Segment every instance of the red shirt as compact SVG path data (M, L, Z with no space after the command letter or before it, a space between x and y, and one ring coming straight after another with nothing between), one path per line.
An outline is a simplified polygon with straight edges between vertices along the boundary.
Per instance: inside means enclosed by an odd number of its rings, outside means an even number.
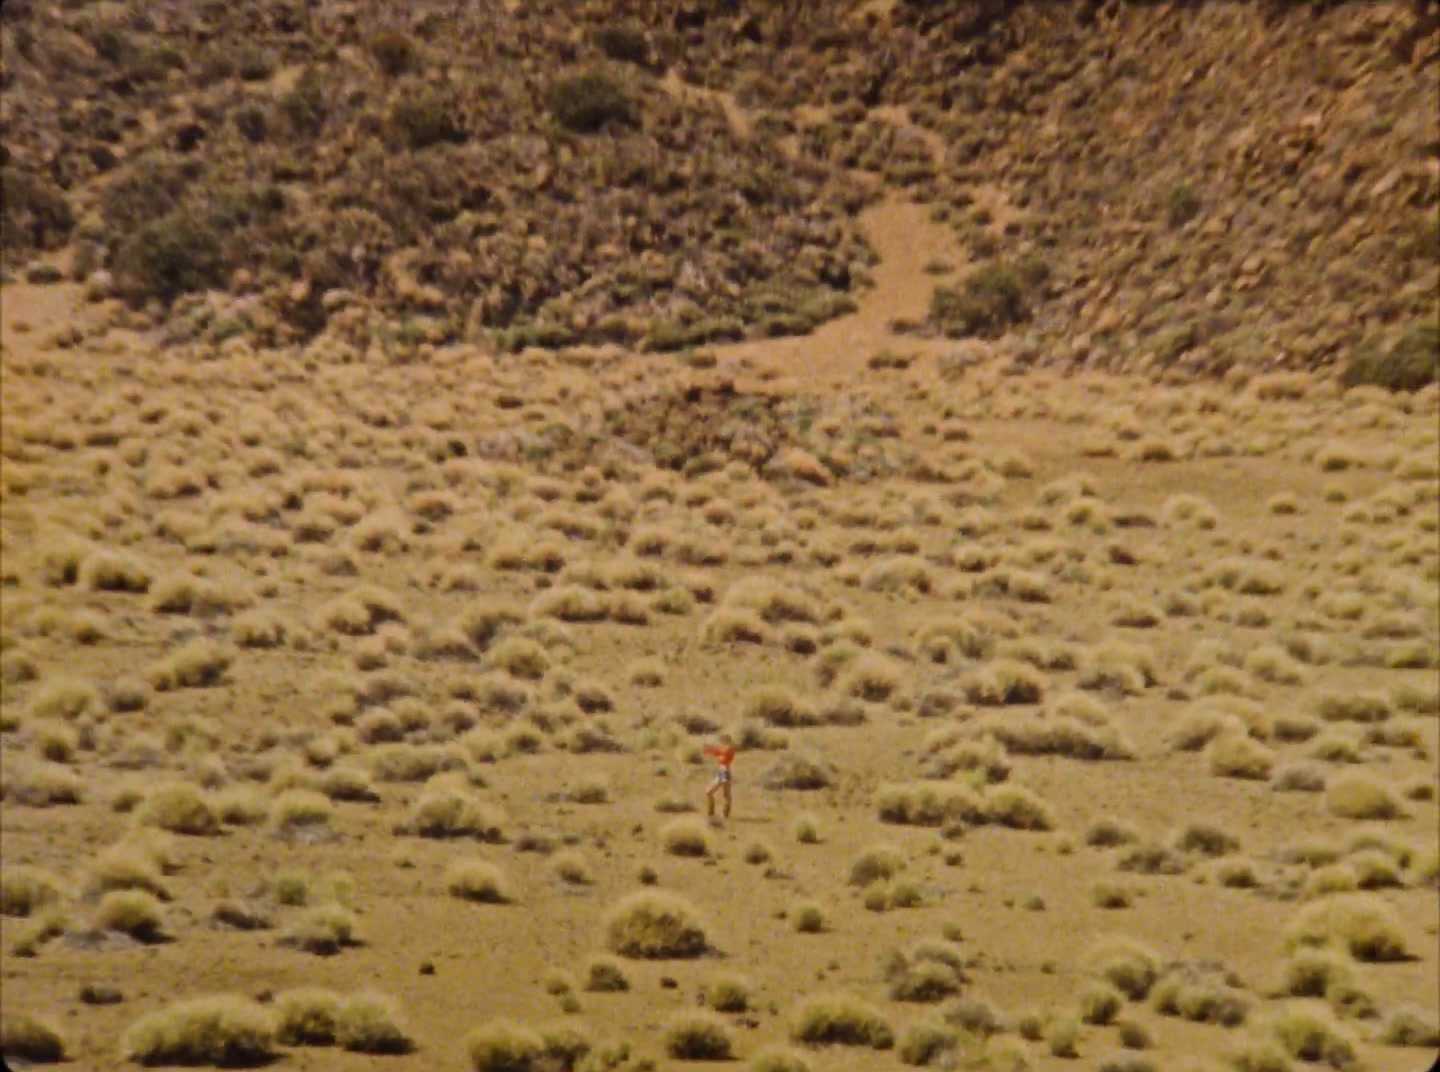
M732 746L710 746L703 749L704 754L716 757L720 766L729 771L737 750Z

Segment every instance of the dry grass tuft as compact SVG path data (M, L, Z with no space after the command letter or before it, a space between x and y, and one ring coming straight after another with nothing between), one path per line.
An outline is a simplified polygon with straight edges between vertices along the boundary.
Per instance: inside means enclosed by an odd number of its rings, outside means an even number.
M512 899L509 890L509 882L501 868L494 864L483 860L455 860L447 868L445 878L446 887L451 896L478 903L497 904L509 903Z
M1211 773L1218 776L1247 780L1264 780L1269 779L1277 757L1273 751L1244 733L1232 731L1223 732L1211 741L1205 752L1206 764Z
M1121 936L1113 936L1099 940L1085 954L1085 961L1093 974L1115 986L1129 998L1136 1001L1144 1000L1159 977L1162 961L1155 951L1137 940Z
M141 824L180 834L198 836L213 836L219 833L221 828L220 818L208 796L196 785L186 782L169 782L156 787L149 792L136 812L136 820Z
M667 1055L678 1060L693 1061L727 1061L732 1057L733 1044L726 1021L714 1014L701 1011L680 1013L667 1024L664 1033L664 1045Z
M681 959L698 957L711 949L705 926L693 905L679 895L655 890L643 890L628 895L614 906L605 917L606 941L611 951L623 956L641 959Z
M121 1045L121 1058L145 1064L178 1064L228 1066L265 1064L279 1055L276 1046L277 1026L275 1016L267 1009L251 999L234 995L221 995L186 1000L144 1016L125 1032Z
M672 855L687 857L704 857L711 854L710 840L704 820L696 816L683 816L664 825L659 833L666 852Z
M888 1021L878 1009L848 995L817 995L802 1002L793 1015L789 1034L793 1041L816 1046L825 1045L861 1046L879 1050L888 1050L895 1045L894 1032Z
M55 1027L44 1020L28 1014L7 1012L0 1021L0 1054L15 1060L39 1063L55 1063L67 1060L67 1051L63 1038Z
M1328 811L1337 817L1355 820L1394 820L1406 815L1399 799L1390 787L1368 772L1352 771L1341 774L1331 781L1326 790L1325 801Z
M1291 921L1285 932L1286 948L1292 952L1300 948L1332 946L1345 950L1358 960L1374 962L1404 961L1411 955L1399 917L1391 906L1372 895L1357 893L1340 893L1319 900L1301 909Z
M62 899L64 888L62 880L44 870L24 865L10 865L0 871L0 915L25 918L38 910L57 903Z

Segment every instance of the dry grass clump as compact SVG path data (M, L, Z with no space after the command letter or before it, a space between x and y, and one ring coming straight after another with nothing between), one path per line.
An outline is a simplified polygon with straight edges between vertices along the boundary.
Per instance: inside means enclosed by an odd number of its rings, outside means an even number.
M811 901L804 901L793 906L788 913L792 927L799 933L812 934L820 933L827 928L827 918L823 909L818 903Z
M343 1049L351 1052L382 1055L400 1055L412 1052L417 1046L400 1017L397 1003L387 995L371 992L364 992L343 998L338 1011L335 1028L335 1041Z
M1093 847L1112 847L1133 843L1139 840L1139 832L1130 824L1111 817L1107 817L1093 823L1085 832L1085 843Z
M710 841L704 820L696 816L685 816L668 822L660 831L661 840L666 852L672 855L687 857L704 857L710 855L711 850Z
M62 1036L51 1024L32 1015L21 1013L7 1013L0 1021L0 1054L12 1059L36 1063L52 1063L67 1061L67 1050Z
M1410 953L1399 918L1390 906L1372 895L1356 893L1341 893L1321 899L1301 909L1286 928L1285 939L1287 950L1292 951L1305 947L1333 946L1347 951L1358 960L1373 962L1389 962L1409 959Z
M953 663L959 656L975 659L988 657L994 648L994 640L990 633L979 624L967 618L943 618L928 622L915 633L914 642L916 650L931 662L943 664Z
M1232 983L1232 978L1213 965L1198 965L1182 962L1170 967L1155 984L1150 995L1153 1006L1162 1015L1180 1017L1190 1021L1232 1027L1244 1022L1249 1013L1249 1001L1245 994Z
M486 860L454 860L447 868L445 876L446 889L451 896L477 903L504 904L512 901L508 879L500 867Z
M756 1055L750 1066L750 1072L813 1072L812 1067L803 1055L794 1049L783 1047L769 1047Z
M804 813L796 817L792 829L793 835L798 843L811 845L820 843L822 836L818 818L811 813Z
M278 1057L276 1019L272 1012L251 999L236 995L217 995L181 1001L142 1017L125 1032L121 1045L121 1058L147 1065L192 1065L239 1066L264 1064Z
M1126 695L1138 695L1159 682L1158 665L1152 651L1146 646L1111 641L1098 645L1085 653L1076 683L1079 688L1089 691L1117 691Z
M985 793L985 815L989 822L1019 830L1046 831L1054 829L1053 813L1044 800L1026 787L1007 783L989 787Z
M336 1044L339 1018L343 1000L340 994L324 988L307 986L281 992L274 997L273 1003L276 1019L276 1038L281 1044L289 1046L328 1046Z
M339 903L331 902L315 905L307 909L295 922L286 935L285 942L305 952L321 956L333 956L346 947L359 944L354 914Z
M1237 851L1240 847L1239 839L1222 828L1211 823L1197 821L1188 824L1177 832L1173 840L1174 847L1179 851L1199 854L1210 857L1218 857Z
M904 676L900 667L891 659L878 653L866 651L855 657L836 679L835 688L843 695L870 702L883 702L891 698L903 684Z
M1212 740L1205 751L1205 761L1210 773L1217 776L1248 780L1265 780L1269 778L1276 760L1275 752L1246 734L1237 731L1221 732Z
M1144 1000L1159 977L1162 961L1154 950L1137 940L1122 936L1111 936L1100 940L1090 947L1085 956L1085 961L1091 973L1113 985L1133 1001Z
M1316 703L1316 712L1324 721L1351 721L1363 723L1373 723L1388 720L1395 710L1389 697L1380 693L1365 692L1340 694L1328 693L1320 696Z
M497 810L483 803L459 785L446 779L452 776L442 775L427 784L413 806L407 820L397 826L397 832L432 838L470 837L493 843L503 840L503 821Z
M38 910L57 903L62 899L64 886L59 878L41 869L24 865L10 865L0 871L0 915L25 918Z
M169 900L170 894L163 881L160 860L141 845L122 843L103 850L96 858L89 870L84 888L86 895L98 895L110 890L139 889L151 893L161 900Z
M335 835L329 829L329 824L334 814L334 808L329 797L322 793L306 789L291 789L279 794L270 809L269 824L271 831L283 837L303 839Z
M967 701L982 706L997 706L1031 704L1039 703L1045 695L1045 679L1033 666L1014 660L998 659L963 677L960 686Z
M677 1014L667 1025L664 1032L664 1044L666 1052L673 1059L690 1061L727 1061L732 1057L733 1044L727 1023L715 1014L701 1011Z
M787 751L776 760L760 779L761 784L767 788L812 791L830 787L835 781L835 772L833 766L824 760L803 751Z
M967 981L962 951L952 943L938 940L923 940L904 950L894 949L886 959L884 971L890 1000L924 1003L938 1002L959 992Z
M149 590L152 582L152 573L144 563L133 557L119 552L100 550L86 556L80 565L76 579L80 586L90 591L103 591L142 594Z
M588 885L594 882L594 876L584 856L577 850L568 850L555 854L550 863L551 872L562 882L574 886Z
M199 836L212 836L220 833L221 821L209 797L197 786L188 782L168 782L160 785L148 792L136 812L136 819L139 823L180 834Z
M1434 1049L1440 1046L1440 1020L1432 1013L1428 1013L1413 1004L1394 1009L1386 1019L1378 1039L1386 1045Z
M1355 820L1391 820L1403 817L1405 813L1397 796L1386 784L1368 772L1350 771L1342 774L1331 781L1326 790L1325 801L1328 811L1337 817Z
M748 608L726 607L722 606L713 611L705 620L701 628L702 641L708 645L718 645L739 643L766 644L772 640L773 632L757 612Z
M742 708L744 718L757 720L771 726L786 728L813 726L819 724L821 720L814 706L784 686L766 685L754 690L747 695Z
M640 959L681 959L697 957L711 949L704 925L697 911L691 903L675 894L653 890L642 890L628 895L611 908L605 919L606 942L611 951L620 955Z
M1358 1053L1356 1041L1352 1035L1337 1023L1332 1015L1322 1007L1303 1002L1295 1002L1287 1005L1271 1017L1267 1024L1268 1031L1280 1044L1288 1055L1301 1061L1327 1064L1336 1069L1345 1070L1357 1067Z
M862 1046L885 1051L895 1045L893 1028L879 1010L849 995L817 995L802 1002L793 1015L789 1034L793 1041L816 1046L827 1045Z
M101 692L92 682L66 678L57 678L42 682L28 701L29 712L38 719L77 719L100 710L103 702Z
M465 1046L474 1072L538 1072L545 1054L544 1042L538 1033L507 1020L495 1020L471 1032L465 1039Z
M899 850L889 844L881 844L870 847L855 860L851 868L849 879L850 885L867 886L877 882L889 881L905 868L906 860Z
M58 805L76 805L83 800L84 786L80 776L68 767L59 763L21 759L9 763L4 782L0 786L0 798L18 805L43 808Z
M150 665L146 671L146 678L151 687L160 692L172 691L185 688L205 688L220 684L233 661L233 656L229 651L205 638L196 638L187 642L167 656Z
M1057 755L1082 761L1120 761L1134 759L1134 747L1125 735L1113 725L1084 722L1067 716L1036 715L1027 717L1001 716L979 720L972 724L972 732L983 733L1010 753L1024 755Z
M605 993L623 992L630 990L630 984L621 963L613 957L601 955L590 958L587 964L584 987L587 991Z
M880 820L887 823L927 826L937 826L953 821L976 823L983 821L987 813L984 801L978 793L965 784L924 781L882 786L876 795L877 812Z
M97 927L103 930L125 933L141 942L154 943L165 939L162 910L158 899L148 892L136 889L108 891L103 897L97 910L95 920Z
M1325 789L1327 776L1325 769L1317 764L1303 761L1282 766L1276 772L1271 788L1278 792L1320 792Z

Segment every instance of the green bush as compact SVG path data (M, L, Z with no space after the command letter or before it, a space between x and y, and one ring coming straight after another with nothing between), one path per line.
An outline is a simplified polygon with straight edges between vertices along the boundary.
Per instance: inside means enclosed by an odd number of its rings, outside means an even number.
M114 263L116 281L121 293L138 300L157 297L167 304L182 294L219 286L225 279L225 268L220 237L210 221L184 211L160 218L141 227L118 250Z
M305 70L292 90L284 95L280 100L281 109L296 136L305 139L313 139L319 135L328 117L329 107L323 78L315 68L311 67Z
M642 31L629 26L605 26L596 33L595 40L597 45L604 54L612 60L642 65L646 63L648 58L648 49Z
M932 295L930 316L946 336L954 337L999 335L1008 327L1024 322L1031 314L1025 294L1025 278L1014 266L995 264L980 268L967 279L959 291L944 287L936 287ZM1027 264L1027 276L1035 278L1033 268Z
M1200 211L1201 203L1198 197L1186 183L1177 183L1170 189L1167 206L1169 220L1172 226L1182 226L1196 216Z
M7 166L0 170L0 210L2 214L5 248L32 248L43 250L60 248L67 242L75 224L75 217L62 191L49 181L22 168Z
M1376 385L1393 391L1416 391L1432 383L1440 382L1440 324L1422 323L1411 327L1394 347L1384 352L1368 352L1354 356L1342 373L1341 381L1344 386Z
M453 98L446 91L430 88L417 88L404 93L392 108L390 119L393 129L411 149L421 149L443 143L460 144L467 140L467 135L459 120Z
M635 125L630 103L622 91L613 81L601 74L587 73L565 79L555 84L551 96L551 110L562 127L576 133L595 133L608 124Z
M418 54L413 41L408 35L395 31L386 31L378 34L369 41L369 51L385 74L391 78L414 71L418 65Z

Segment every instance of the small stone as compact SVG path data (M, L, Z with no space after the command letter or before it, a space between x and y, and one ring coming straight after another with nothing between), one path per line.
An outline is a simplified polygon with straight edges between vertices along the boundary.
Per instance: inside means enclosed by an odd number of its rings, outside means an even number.
M42 263L29 266L26 271L26 281L31 284L44 285L57 283L63 280L63 274L56 265Z
M433 976L437 973L434 963L428 960L421 963L419 967L419 974L423 976Z
M80 988L79 999L83 1004L99 1006L118 1004L124 1001L123 993L116 987L106 984L87 983Z

